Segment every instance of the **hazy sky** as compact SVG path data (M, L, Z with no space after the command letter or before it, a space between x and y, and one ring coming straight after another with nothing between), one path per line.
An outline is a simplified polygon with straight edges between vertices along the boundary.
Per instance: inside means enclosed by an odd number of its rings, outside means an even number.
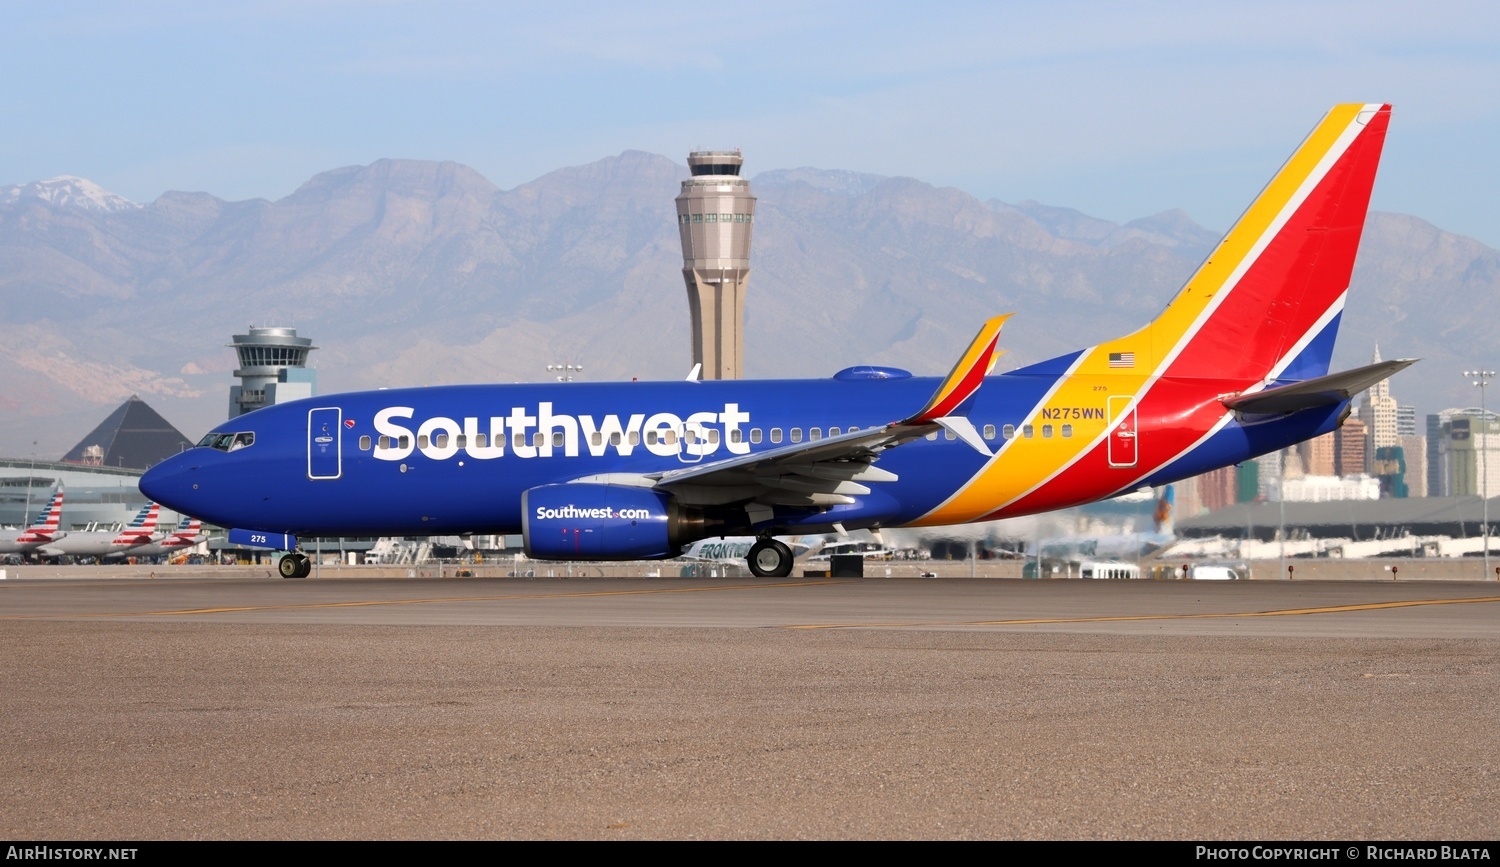
M807 166L910 176L1008 202L1033 199L1121 221L1179 207L1212 229L1226 229L1326 109L1336 102L1392 102L1395 108L1373 208L1409 213L1500 248L1500 109L1500 4L1479 2L1029 3L743 3L239 2L36 3L0 0L5 49L0 52L0 186L71 173L142 203L168 190L204 190L226 199L282 198L318 171L390 157L459 160L507 190L554 169L640 148L683 162L694 147L743 147L748 172Z

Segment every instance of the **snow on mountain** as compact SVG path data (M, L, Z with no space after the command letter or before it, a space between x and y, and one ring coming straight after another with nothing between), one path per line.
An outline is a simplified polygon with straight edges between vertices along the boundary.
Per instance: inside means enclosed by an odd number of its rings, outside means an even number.
M59 207L69 207L98 212L109 212L142 208L141 205L108 191L86 179L66 175L20 185L0 187L0 205L9 205L28 199L38 199Z

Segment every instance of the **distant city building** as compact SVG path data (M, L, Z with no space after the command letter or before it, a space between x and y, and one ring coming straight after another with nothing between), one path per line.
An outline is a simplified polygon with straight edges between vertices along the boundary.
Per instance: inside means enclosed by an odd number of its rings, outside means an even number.
M692 334L692 361L702 365L702 379L735 379L743 375L743 329L745 294L750 270L749 259L756 200L748 181L738 176L743 162L740 150L726 151L693 151L687 158L692 177L682 182L682 191L675 200L684 262L683 272L689 300Z
M1371 473L1378 481L1381 498L1408 498L1410 494L1407 482L1408 466L1402 446L1383 446L1375 449L1371 464Z
M1397 405L1397 437L1407 437L1418 436L1417 417L1415 406L1407 405Z
M242 381L230 389L228 418L233 418L261 407L312 396L316 393L316 371L307 367L308 354L315 348L310 338L298 337L294 328L251 326L248 334L233 336L232 346L238 355L239 367L233 374Z
M1436 448L1429 438L1428 451L1435 459L1436 467L1428 466L1428 477L1444 486L1441 496L1477 496L1486 491L1493 495L1500 490L1500 416L1493 411L1482 411L1478 408L1448 409L1429 418L1429 429L1437 428Z
M1367 467L1367 425L1362 419L1350 418L1334 432L1335 460L1334 475L1345 477L1365 475Z
M1442 463L1438 454L1438 446L1443 436L1442 426L1445 421L1442 413L1426 415L1426 449L1427 497L1444 497L1449 495L1446 480L1443 476Z
M1398 436L1398 442L1402 448L1406 466L1405 479L1408 490L1408 496L1412 498L1420 498L1429 496L1428 489L1427 458L1427 442L1425 436L1413 434Z
M1359 417L1366 426L1367 441L1364 448L1366 460L1372 460L1377 449L1396 446L1399 434L1398 427L1399 408L1395 399L1390 396L1388 379L1376 383L1365 392ZM1372 355L1372 364L1382 361L1377 344ZM1359 473L1371 471L1370 464L1360 467ZM1347 470L1340 475L1350 474Z
M1312 476L1336 476L1336 432L1331 432L1300 444L1305 475Z
M63 462L0 458L0 524L8 526L27 526L48 504L55 489L62 484L65 493L61 519L63 530L76 530L111 527L129 521L149 500L137 487L143 470ZM175 526L183 519L176 513L164 509L158 521L163 526Z
M137 396L133 395L75 445L62 459L64 463L120 469L144 470L194 444Z

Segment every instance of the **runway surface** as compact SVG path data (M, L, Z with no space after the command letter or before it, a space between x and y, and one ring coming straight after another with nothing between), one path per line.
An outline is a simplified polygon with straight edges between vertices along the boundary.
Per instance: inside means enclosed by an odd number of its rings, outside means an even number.
M1035 582L983 579L652 579L109 580L0 582L0 834L13 839L623 838L783 838L1350 839L1491 840L1500 832L1500 585L1474 582Z

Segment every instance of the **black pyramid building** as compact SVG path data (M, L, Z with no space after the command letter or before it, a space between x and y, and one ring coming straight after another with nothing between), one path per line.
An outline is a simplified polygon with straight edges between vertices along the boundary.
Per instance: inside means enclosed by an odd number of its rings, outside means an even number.
M137 396L132 395L62 458L63 462L144 470L192 445L182 434Z

